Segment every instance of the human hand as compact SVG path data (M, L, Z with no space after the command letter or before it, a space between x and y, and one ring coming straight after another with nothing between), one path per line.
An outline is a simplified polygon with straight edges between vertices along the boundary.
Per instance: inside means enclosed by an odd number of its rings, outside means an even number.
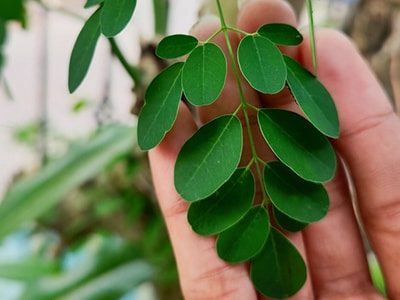
M400 299L400 123L382 89L364 61L347 38L333 30L320 30L317 34L318 59L319 63L318 77L331 93L336 103L341 125L341 137L333 144L349 169L357 195L356 203L360 217L373 248L381 264L386 280L389 298ZM246 265L230 265L219 259L215 250L214 239L198 236L192 231L186 219L186 213L188 206L176 192L174 186L174 166L177 155L184 142L195 132L196 126L192 116L187 107L181 105L176 125L160 145L150 152L150 162L156 191L167 225L176 256L183 293L186 299L263 299L253 288ZM357 224L348 183L343 166L339 166L335 179L326 186L331 200L331 206L328 214L322 221L310 225L301 233L287 234L306 259L309 271L308 282L293 299L382 299L373 288L369 275L367 262L360 231ZM275 22L296 25L295 14L283 0L252 0L246 2L238 17L238 27L248 32L254 32L262 24ZM234 111L240 102L233 75L227 77L226 87L219 100L209 107L197 110L200 122L205 123L220 115ZM258 95L243 80L247 100L256 106L278 107L299 112L288 91L272 96ZM285 49L286 54L290 55L311 70L312 65L308 39L297 48ZM218 20L209 20L195 25L192 33L205 40L218 28ZM267 160L272 158L255 125L253 130L259 153ZM222 35L213 40L226 50ZM231 34L232 43L237 46L240 37ZM249 151L244 150L243 162L249 159Z

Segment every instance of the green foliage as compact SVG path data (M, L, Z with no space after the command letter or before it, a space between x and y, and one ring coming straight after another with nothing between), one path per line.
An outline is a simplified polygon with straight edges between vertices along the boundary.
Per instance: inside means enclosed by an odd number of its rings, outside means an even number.
M182 83L184 92L187 99L191 104L199 106L208 105L214 102L220 95L224 86L227 73L226 59L221 49L216 45L212 43L207 43L196 48L189 56L185 63L182 76Z
M104 0L87 0L87 1L84 7L87 8L89 8L100 4L104 2Z
M100 36L100 10L97 10L87 21L84 26L80 32L78 37L73 48L70 60L69 69L69 75L68 86L71 93L75 91L79 86L85 77L87 73L91 63L98 40Z
M279 45L294 46L299 45L303 41L303 37L297 29L287 24L273 23L269 24L262 25L258 30L258 34L269 39L274 43Z
M253 88L260 92L268 94L276 94L284 88L287 77L287 72L284 60L282 55L278 48L268 39L262 36L253 35L247 36L240 42L238 49L238 59L239 65L244 76Z
M138 125L138 142L141 149L148 150L159 144L166 134L172 127L175 121L177 114L182 92L181 78L183 63L177 63L164 70L153 80L148 89L145 96L145 103L140 113Z
M211 195L229 179L237 168L241 158L243 142L241 123L237 117L232 115L227 115L218 118L205 125L190 139L185 143L178 156L175 166L175 185L176 189L186 201L195 201L203 199Z
M157 56L161 58L168 59L178 58L191 52L198 45L198 41L195 37L188 35L178 34L176 35L168 36L161 41L157 47L156 52Z
M307 276L306 265L300 254L296 249L289 241L289 240L276 230L272 228L267 241L262 251L251 263L251 277L254 284L259 291L264 294L274 298L285 298L294 295L305 283Z
M232 176L219 190L209 197L203 200L195 202L191 204L188 213L188 220L194 231L199 234L204 235L214 235L225 230L234 224L250 209L253 202L255 187L254 179L249 169L238 169ZM238 201L231 201L236 198ZM224 218L220 217L224 214Z
M120 33L126 26L129 22L132 16L136 6L136 0L104 0L104 4L101 10L101 30L103 34L107 37L113 37Z
M22 0L3 0L1 1L0 2L0 19L4 20L5 21L10 20L23 21L25 12L24 11L24 5L23 7L24 1Z
M275 208L273 208L273 214L274 218L277 223L282 229L287 231L290 232L295 232L302 231L309 224L305 223L302 223L292 219Z

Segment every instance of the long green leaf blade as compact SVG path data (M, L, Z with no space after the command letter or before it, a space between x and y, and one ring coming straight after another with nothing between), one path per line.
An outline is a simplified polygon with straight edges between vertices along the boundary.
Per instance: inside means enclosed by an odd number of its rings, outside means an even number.
M211 195L227 181L235 171L240 161L242 150L243 140L241 123L237 117L233 115L224 115L208 123L201 128L185 143L178 156L175 166L175 187L179 194L186 200L191 202L203 199Z
M195 232L202 235L214 235L225 230L237 222L251 207L254 197L255 190L254 183L254 179L250 170L246 169L238 169L226 183L215 193L206 199L192 203L189 208L188 213L188 220Z
M149 150L159 144L166 134L172 127L176 119L179 105L182 93L181 80L181 71L183 67L183 63L177 63L162 71L151 83L148 88L145 97L145 103L140 113L138 121L138 141L139 145L142 150Z
M76 41L73 48L70 60L69 67L69 74L68 85L70 93L73 93L79 86L85 77L87 73L91 63L98 40L100 36L100 10L97 10L87 21L80 32Z
M136 6L136 0L104 0L104 4L102 8L101 19L101 32L107 37L113 37L120 33L127 25L132 17Z

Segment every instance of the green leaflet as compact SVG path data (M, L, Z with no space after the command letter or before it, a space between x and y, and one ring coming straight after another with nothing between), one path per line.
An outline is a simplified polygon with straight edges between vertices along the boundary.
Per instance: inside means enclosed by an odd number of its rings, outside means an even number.
M86 22L79 34L77 39L74 45L71 56L69 66L69 73L68 84L70 93L73 93L79 86L85 77L87 73L92 60L97 43L100 36L100 10L97 10Z
M276 109L264 109L259 111L258 116L258 120L261 131L265 139L277 157L298 175L308 181L319 183L327 182L333 178L336 170L336 156L332 146L326 138L305 119L295 113L288 111Z
M255 256L260 252L268 237L270 230L270 224L267 211L261 206L256 206L249 211L240 221L219 235L216 246L218 254L225 261L232 263L238 263L243 262Z
M192 203L189 208L188 213L188 220L195 232L202 235L213 235L222 232L237 222L251 207L254 198L255 188L254 179L250 170L246 169L238 169L226 183L215 193L206 199Z
M241 123L237 117L233 115L226 115L218 118L201 127L183 146L178 156L175 166L174 178L176 191L187 201L195 201L203 199L211 195L229 179L236 169L241 159L243 140Z
M1 19L0 20L0 51L2 47L2 46L5 42L7 34L6 22Z
M287 72L283 57L277 46L273 44L270 40L264 37L249 35L244 38L240 43L238 49L238 60L240 68L244 76L253 88L260 92L268 94L276 94L284 88L287 77Z
M262 26L258 29L258 34L267 38L274 43L279 45L294 46L299 45L303 40L301 33L297 29L292 26L287 24L275 23L270 24L266 24Z
M166 134L172 127L175 122L182 93L181 80L181 71L184 63L180 62L169 67L164 70L152 81L147 90L145 96L145 104L140 113L138 121L138 141L139 145L142 150L149 150L159 144Z
M84 8L88 8L93 6L98 5L104 2L104 0L87 0L87 2L85 4Z
M299 105L301 109L313 125L324 134L330 137L337 138L339 135L339 121L337 111L333 100L330 94L317 78L295 61L286 56L284 57L288 71L288 85L291 92Z
M212 43L207 43L196 48L189 56L183 69L182 79L183 89L187 100L192 104L198 106L202 106L211 104L218 98L222 91L224 86L227 73L227 65L225 57L221 49L216 45Z
M103 34L107 37L114 37L124 29L129 22L132 16L136 6L136 0L104 0L104 4L102 9L101 18L101 30Z
M273 204L278 210L296 221L304 223L310 223L318 221L324 217L327 214L329 206L329 198L327 193L322 184L318 184L306 181L298 176L281 162L276 161L266 164L264 171L264 180L265 188Z
M180 34L168 36L161 41L157 47L156 51L156 55L162 58L167 59L171 59L180 57L189 53L198 45L198 41L195 37L188 35Z
M308 224L299 222L287 216L274 207L273 208L273 215L275 220L280 227L285 230L291 232L297 232L301 231L308 226Z
M1 0L0 3L0 19L5 20L3 21L12 20L23 21L25 12L24 11L23 0Z
M292 296L299 291L304 284L307 277L306 266L301 256L295 247L291 244L289 240L275 229L272 228L267 241L262 251L252 262L250 271L252 280L257 290L266 296L274 298L284 298Z

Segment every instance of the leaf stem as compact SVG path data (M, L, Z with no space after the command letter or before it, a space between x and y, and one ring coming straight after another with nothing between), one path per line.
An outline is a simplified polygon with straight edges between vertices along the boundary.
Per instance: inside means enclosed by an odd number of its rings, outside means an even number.
M314 21L312 0L307 0L307 10L309 22L309 23L310 45L312 53L312 60L314 72L315 76L317 76L317 69L318 69L316 48L315 31Z
M263 193L263 205L266 205L268 201L268 197L267 196L264 188L263 177L259 163L257 159L258 157L251 129L250 120L247 109L249 105L246 100L245 97L238 66L236 62L235 57L228 33L229 29L226 24L220 0L216 0L219 15L221 24L221 29L224 34L231 63L234 75L237 85L241 102L241 107L244 115L246 128L247 132L252 155L251 164L255 163L257 173L261 186Z
M224 30L221 28L215 32L208 38L206 38L208 39L204 41L204 43L208 43L219 34Z
M234 32L247 36L248 35L254 35L253 33L249 33L247 32L234 27L227 26L226 29L227 29Z

